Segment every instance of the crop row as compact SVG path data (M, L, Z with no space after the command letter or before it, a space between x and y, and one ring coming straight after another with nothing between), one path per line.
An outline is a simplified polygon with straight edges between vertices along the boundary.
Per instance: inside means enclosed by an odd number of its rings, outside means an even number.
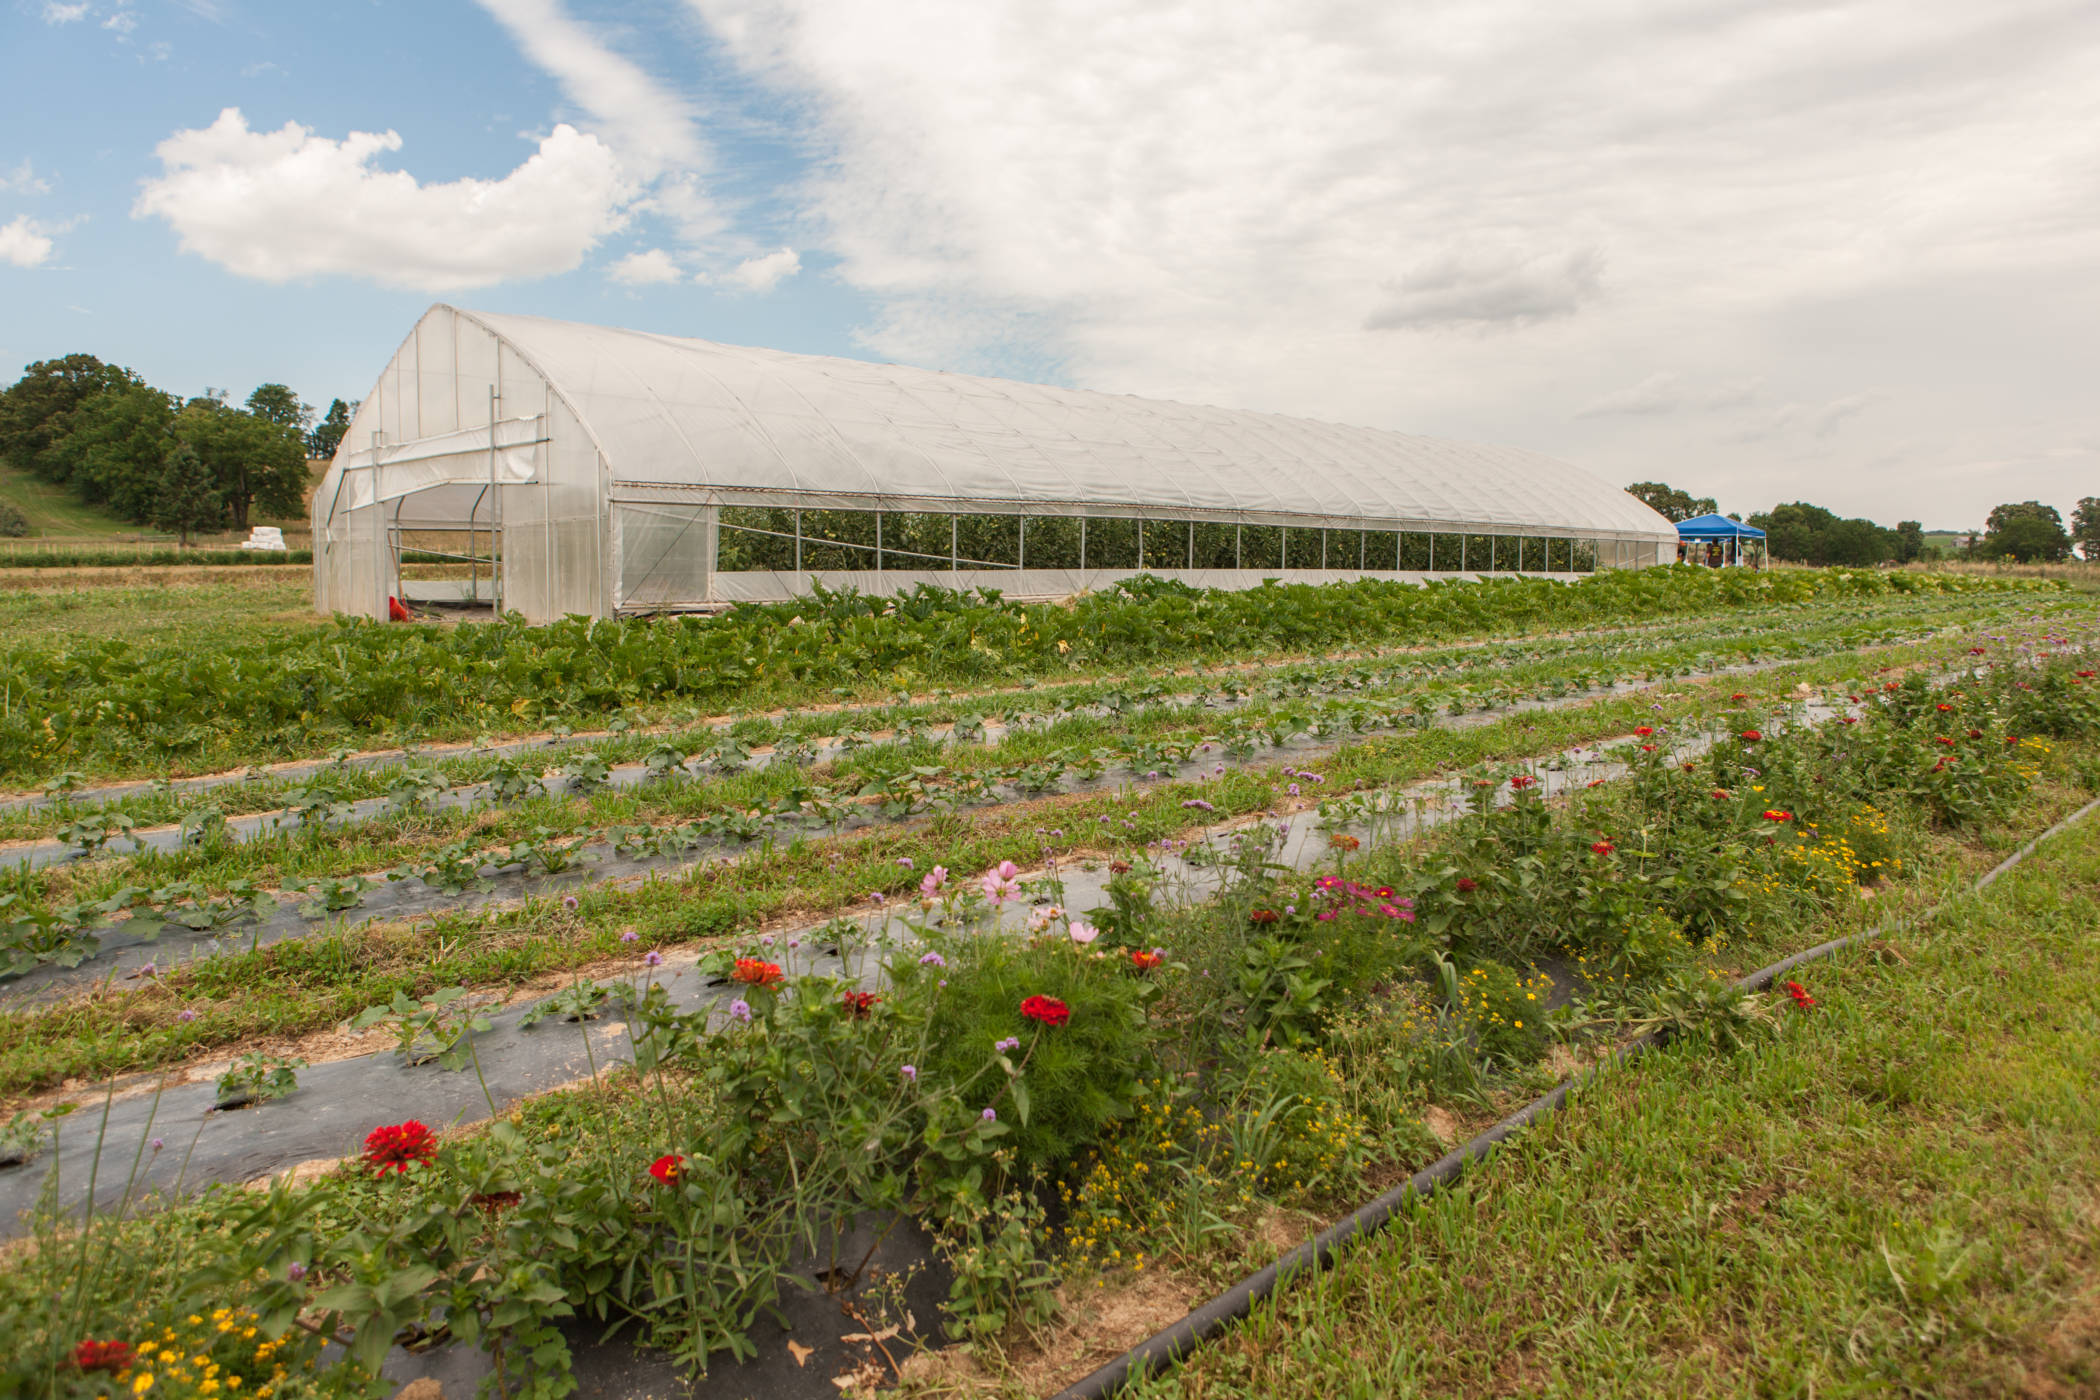
M180 964L114 991L46 1009L25 1009L0 1018L0 1093L15 1093L62 1078L165 1064L211 1047L320 1030L400 991L418 995L448 983L508 989L570 969L676 944L704 943L779 920L852 908L914 888L913 869L976 869L1005 860L1065 859L1170 839L1243 815L1330 800L1350 806L1428 775L1621 735L1638 723L1690 722L1717 704L1714 688L1687 683L1675 691L1603 701L1575 709L1516 715L1465 729L1409 729L1348 744L1319 763L1320 779L1293 795L1291 773L1232 770L1223 775L876 827L849 836L804 838L761 846L733 863L711 861L635 887L583 886L564 898L536 897L507 908L446 911L411 927L362 925ZM1857 657L1793 664L1739 684L1745 696L1786 697L1799 685L1858 675ZM1892 651L1873 659L1890 666L1969 656L1963 645Z
M1257 670L1130 677L992 695L947 695L935 701L856 709L838 707L560 743L564 762L584 767L661 763L667 750L698 756L758 749L851 749L878 735L907 737L961 725L967 735L986 722L1027 728L1079 714L1128 715L1134 708L1165 701L1212 708L1286 698L1357 695L1415 687L1417 709L1455 712L1608 684L1620 673L1657 674L1816 654L1847 645L1862 648L1921 637L1952 625L1987 626L2017 611L1970 600L1930 600L1878 606L1831 607L1730 620L1724 631L1711 620L1498 646L1468 646L1349 661L1287 664ZM47 785L54 795L43 806L0 813L0 842L52 838L73 827L91 842L93 831L184 824L211 826L220 818L295 808L318 792L335 804L417 795L435 782L450 790L485 783L516 791L544 773L546 760L527 751L511 754L480 752L428 759L411 751L386 764L349 763L347 753L296 780L259 779L210 787L176 788L164 783L102 802L81 800L68 791L77 774Z
M1856 722L1770 732L1747 722L1697 760L1673 761L1674 713L1657 718L1628 779L1549 807L1527 773L1480 774L1474 815L1424 843L1338 850L1330 875L1279 869L1258 839L1212 848L1227 878L1216 900L1177 908L1136 841L1124 842L1106 908L1064 911L1053 883L1032 893L1044 924L1035 938L990 935L972 916L985 902L1030 896L1002 876L928 889L910 941L882 949L882 979L872 989L810 971L781 949L745 937L702 964L741 985L727 1016L682 1008L640 976L575 1010L624 1023L638 1070L603 1087L516 1109L483 1134L377 1122L364 1159L306 1189L216 1191L161 1216L65 1237L53 1227L0 1280L0 1377L43 1381L82 1338L142 1336L218 1306L297 1365L335 1339L354 1364L301 1382L309 1393L353 1393L395 1336L479 1345L563 1392L570 1353L558 1317L623 1324L697 1373L723 1354L749 1356L753 1320L776 1303L797 1261L867 1214L912 1218L931 1234L950 1283L944 1313L953 1335L1009 1341L1054 1319L1060 1282L1117 1281L1166 1262L1211 1272L1278 1207L1329 1213L1441 1148L1424 1128L1424 1105L1475 1106L1536 1078L1550 1046L1596 1052L1633 1029L1667 1026L1687 1052L1729 1053L1816 1011L1810 988L1762 999L1715 977L1743 956L1858 927L1923 865L1956 866L1963 853L1948 838L2033 830L2037 785L2089 760L2100 711L2090 680L2061 659L1931 686L1920 677L1863 687ZM1537 967L1548 958L1576 970L1559 987ZM1036 1189L1046 1183L1063 1201L1053 1225Z
M1600 573L1574 585L1518 577L1420 587L1383 581L1206 592L1146 577L1062 605L1010 603L994 593L923 590L905 598L823 594L789 604L743 606L717 617L614 621L576 618L536 628L513 620L450 628L344 620L333 626L204 649L144 646L109 638L57 648L23 643L0 651L0 778L37 782L65 768L127 773L183 765L225 768L413 731L428 739L531 731L561 721L644 715L669 704L788 704L827 698L874 698L895 690L1065 675L1098 667L1193 663L1581 626L1824 600L2013 589L2012 582L1958 575L1662 569Z
M501 760L464 789L435 766L395 769L384 802L359 804L325 779L298 788L274 820L238 844L225 840L225 816L207 805L185 813L181 846L18 876L10 893L8 954L17 973L47 960L69 964L93 949L89 929L123 912L134 937L163 917L191 929L218 928L259 906L263 888L304 892L310 913L342 913L357 907L375 875L412 876L448 894L490 887L487 866L553 874L591 856L587 843L631 858L672 856L727 839L744 842L830 826L863 812L895 820L928 811L1055 793L1119 772L1140 780L1174 772L1203 752L1236 764L1293 739L1334 740L1427 723L1437 714L1607 691L1621 675L1590 656L1509 667L1492 687L1417 682L1439 665L1433 657L1390 667L1308 667L1271 679L1258 696L1233 683L1171 697L1116 691L1090 707L1011 717L995 748L978 744L986 725L970 716L931 736L893 729L880 744L851 731L822 750L775 728L766 760L732 731L691 753L660 736L637 767L617 773L601 748L567 753L555 796L542 795L550 777L523 760ZM1685 673L1705 648L1697 643L1645 650L1629 645L1609 664L1646 678ZM63 832L84 846L115 851L127 840L128 818L101 808L76 815ZM1850 620L1819 633L1789 628L1782 654L1798 657L1857 649L1863 628ZM1755 654L1757 645L1738 638L1736 655Z

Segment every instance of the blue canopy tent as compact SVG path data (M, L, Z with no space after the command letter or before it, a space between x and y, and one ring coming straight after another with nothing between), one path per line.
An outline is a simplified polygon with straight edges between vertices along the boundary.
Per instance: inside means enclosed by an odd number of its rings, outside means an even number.
M1745 564L1745 543L1756 542L1748 560L1754 568L1760 566L1763 560L1765 531L1718 514L1706 514L1676 524L1680 542L1680 558L1684 562L1714 566L1737 566Z

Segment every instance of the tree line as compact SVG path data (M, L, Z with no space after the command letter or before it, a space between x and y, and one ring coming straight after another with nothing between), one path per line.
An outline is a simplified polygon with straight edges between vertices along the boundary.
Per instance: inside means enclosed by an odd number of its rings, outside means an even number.
M2079 499L2068 527L2055 507L2036 501L2000 504L1990 512L1984 532L1968 534L1950 549L1927 543L1922 523L1908 520L1887 528L1865 518L1842 518L1828 509L1805 502L1786 503L1749 516L1742 522L1766 532L1767 551L1774 560L1815 565L1866 566L1953 557L1989 561L2060 562L2071 558L2074 545L2086 560L2100 559L2100 496ZM1719 511L1713 497L1696 497L1660 482L1637 482L1625 489L1674 523Z
M320 421L288 386L271 382L258 386L238 408L222 390L187 398L158 389L129 369L83 353L32 363L15 383L0 391L0 459L47 482L68 487L79 500L136 523L177 534L185 546L193 533L248 529L252 512L281 518L303 513L308 458L333 456L356 406L336 398Z

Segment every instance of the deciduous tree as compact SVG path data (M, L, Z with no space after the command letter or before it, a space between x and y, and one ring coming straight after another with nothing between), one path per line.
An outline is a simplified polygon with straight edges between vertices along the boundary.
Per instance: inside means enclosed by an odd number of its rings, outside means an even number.
M184 443L176 443L168 453L156 493L152 499L149 518L155 528L178 533L180 547L188 547L190 534L218 526L224 520L224 507L210 470L195 449Z
M1718 506L1714 498L1695 498L1684 491L1659 482L1638 482L1626 487L1627 492L1642 501L1675 524L1701 515L1718 513Z
M265 515L292 516L303 510L306 479L305 439L298 430L204 397L185 406L174 425L175 437L198 452L236 529L248 530L251 508L259 508Z
M2071 542L2058 511L2053 507L2031 500L2026 502L2001 504L1990 512L1981 551L1989 558L2011 557L2022 562L2056 562L2069 558Z

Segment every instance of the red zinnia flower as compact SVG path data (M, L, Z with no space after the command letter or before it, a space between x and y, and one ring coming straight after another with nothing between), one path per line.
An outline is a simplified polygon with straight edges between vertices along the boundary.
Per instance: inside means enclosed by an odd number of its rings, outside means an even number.
M676 1185L682 1176L683 1166L687 1159L683 1155L674 1153L662 1156L655 1160L648 1169L650 1175L660 1183L666 1185Z
M2075 673L2078 678L2095 678L2096 672L2092 670L2082 670Z
M1936 736L1934 742L1951 748L1955 746L1955 741L1951 738L1944 736Z
M1337 849L1352 851L1358 849L1361 844L1360 840L1353 836L1342 833L1333 833L1328 838L1330 846Z
M1142 950L1131 950L1131 963L1137 972L1148 972L1162 965L1164 961L1163 955Z
M1601 840L1592 844L1591 849L1594 854L1601 856L1611 854L1615 848L1612 842Z
M73 1363L82 1372L104 1371L115 1373L128 1369L133 1364L133 1348L130 1343L119 1340L100 1341L89 1339L80 1342L73 1351Z
M1979 646L1969 648L1969 654L1976 655L1980 655L1985 654L1986 648Z
M1967 737L1971 739L1979 739L1984 737L1983 730L1971 728L1967 733Z
M1941 702L1936 704L1935 709L1939 712L1950 712L1955 708L1952 704Z
M1838 719L1840 723L1848 726L1858 723L1857 718L1852 716L1843 716Z
M432 1130L418 1120L409 1120L400 1124L378 1127L365 1140L364 1161L375 1175L406 1173L412 1166L427 1166L434 1159L437 1141Z
M1792 820L1792 814L1785 811L1767 810L1762 813L1763 819L1777 823L1786 822Z
M1457 890L1461 892L1474 892L1478 887L1477 882L1468 877L1460 877L1456 883Z
M2017 744L2019 741L2016 735L2007 735L2004 742L2010 745Z
M1785 984L1785 989L1797 1007L1805 1010L1814 1007L1818 1002L1797 982L1788 980Z
M1633 732L1638 736L1644 738L1650 736L1655 732L1653 727L1644 725L1636 728Z
M1521 790L1533 786L1537 783L1537 779L1530 775L1521 774L1510 778L1509 785L1514 789Z
M1729 792L1723 789L1713 789L1710 795L1714 800L1724 800L1730 797Z
M848 991L842 994L841 1003L844 1009L856 1019L866 1019L871 1015L872 1009L881 999L874 993L865 991Z
M1891 681L1885 684L1882 688L1885 692L1892 692L1899 689L1899 683Z
M1277 923L1280 917L1275 910L1260 908L1251 911L1249 915L1250 922L1260 925L1269 925Z
M1739 737L1745 742L1753 743L1761 741L1763 737L1760 731L1753 729L1742 731Z
M1643 744L1638 747L1643 752L1652 752L1656 751L1657 746L1653 744Z
M1730 699L1738 702L1749 699L1748 694L1739 692L1731 694Z
M1394 891L1391 886L1380 886L1373 892L1378 898L1385 899L1389 899L1393 897Z
M1034 994L1022 1002L1020 1012L1026 1018L1035 1021L1047 1027L1057 1027L1068 1023L1070 1012L1068 1006L1059 999Z
M777 964L754 958L737 958L731 975L737 981L760 987L772 987L784 980L783 969Z

